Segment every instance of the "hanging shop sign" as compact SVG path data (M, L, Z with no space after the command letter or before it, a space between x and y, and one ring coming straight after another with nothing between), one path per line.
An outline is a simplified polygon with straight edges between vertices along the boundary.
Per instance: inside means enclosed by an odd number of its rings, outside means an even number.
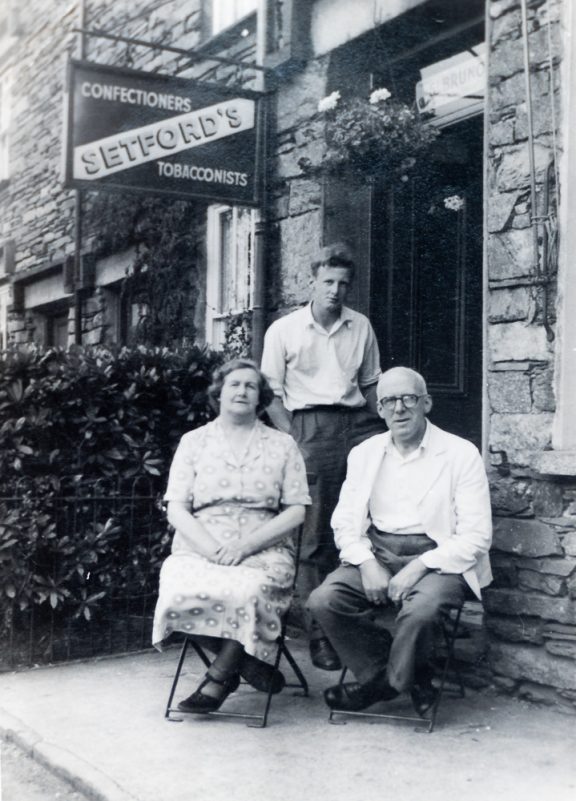
M416 88L417 105L420 112L431 117L431 124L445 124L469 117L482 111L484 106L486 74L486 43L481 43L467 50L421 69L421 79Z
M262 156L262 133L260 99L258 93L190 80L75 61L70 61L69 70L66 162L65 181L67 186L118 191L133 191L244 204L258 204L260 191Z

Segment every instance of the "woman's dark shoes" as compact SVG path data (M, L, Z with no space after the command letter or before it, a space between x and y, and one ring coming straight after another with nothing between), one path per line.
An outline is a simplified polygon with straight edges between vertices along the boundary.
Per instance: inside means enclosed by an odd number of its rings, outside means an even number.
M326 703L332 710L347 711L361 711L377 702L391 700L398 696L398 692L388 684L384 674L380 673L370 681L363 684L354 682L339 684L325 690L324 695Z
M316 667L323 670L330 671L340 670L342 665L338 655L332 646L329 640L325 637L312 639L310 642L310 653L312 664Z
M178 708L181 712L194 713L204 713L204 714L218 710L224 701L229 695L237 690L240 683L240 677L235 674L223 680L215 678L207 673L204 679L194 693L182 701L178 703ZM203 693L202 688L206 687L210 682L221 686L222 690L217 697Z
M280 693L286 683L284 675L277 669L270 665L246 653L244 653L240 667L240 676L249 684L257 690L263 692L275 694Z

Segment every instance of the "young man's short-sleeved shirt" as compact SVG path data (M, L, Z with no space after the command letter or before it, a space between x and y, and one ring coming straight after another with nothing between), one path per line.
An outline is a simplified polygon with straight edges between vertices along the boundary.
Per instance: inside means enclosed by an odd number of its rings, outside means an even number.
M265 335L262 370L267 377L276 396L281 398L288 411L320 405L342 405L354 408L364 406L366 402L361 390L377 381L381 371L378 345L371 324L365 316L344 306L340 317L330 331L326 331L314 319L310 304L277 320L269 328Z

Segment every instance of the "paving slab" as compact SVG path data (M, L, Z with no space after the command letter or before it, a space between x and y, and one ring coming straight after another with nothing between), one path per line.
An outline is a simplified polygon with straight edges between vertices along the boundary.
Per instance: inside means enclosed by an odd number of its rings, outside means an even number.
M16 742L95 801L326 801L422 801L448 801L461 797L471 801L576 801L576 717L486 691L468 691L465 699L446 697L440 711L437 729L431 734L416 733L412 724L362 718L347 719L345 725L330 725L321 692L339 677L311 667L303 641L294 640L290 646L311 684L310 698L297 697L289 689L274 698L268 729L249 728L242 720L219 717L186 716L182 723L164 721L164 708L179 652L174 649L8 673L0 676L0 734ZM186 664L176 700L193 691L204 670L192 654ZM226 702L233 711L252 711L264 696L244 686Z

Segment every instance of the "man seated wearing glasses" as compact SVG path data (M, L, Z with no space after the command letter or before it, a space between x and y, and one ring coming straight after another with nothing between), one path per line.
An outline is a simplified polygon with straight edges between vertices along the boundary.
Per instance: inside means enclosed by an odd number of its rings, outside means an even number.
M338 685L325 690L325 701L332 710L360 711L379 701L391 700L403 691L410 691L415 708L422 714L434 702L431 661L436 624L445 609L462 604L470 591L480 599L481 589L492 580L488 553L491 542L491 513L487 478L481 457L474 445L431 424L426 417L433 405L422 376L409 368L395 367L382 374L377 384L378 410L390 431L369 438L350 452L346 477L331 521L342 563L309 598L309 606L342 661L353 673L357 681ZM394 639L383 624L381 611L392 604L396 607Z

